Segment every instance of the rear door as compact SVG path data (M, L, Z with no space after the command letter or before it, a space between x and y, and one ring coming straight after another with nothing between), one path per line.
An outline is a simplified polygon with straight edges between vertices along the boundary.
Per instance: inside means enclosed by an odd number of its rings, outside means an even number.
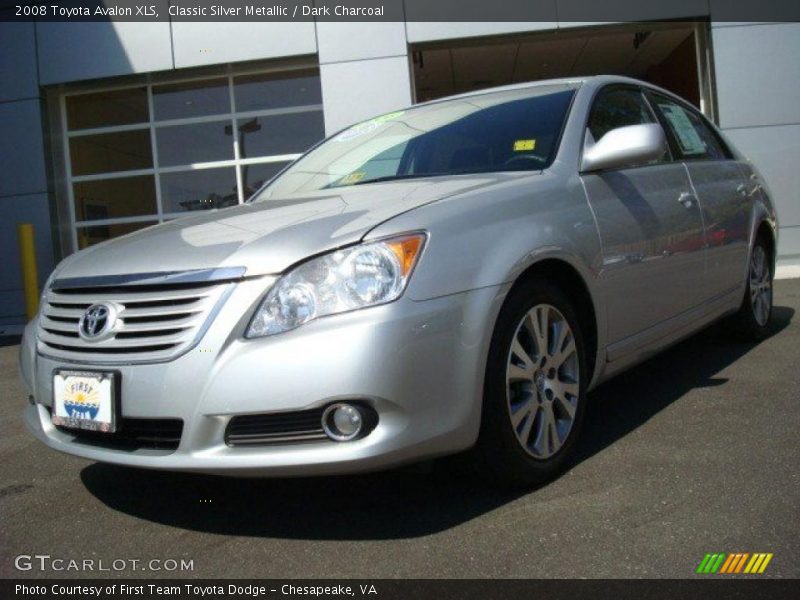
M581 174L591 207L595 215L601 240L603 257L602 278L607 304L608 339L612 344L644 331L699 304L704 273L704 240L702 218L685 167L668 154L654 163L633 165L624 168ZM656 118L639 87L614 85L602 89L594 100L587 125L586 144L597 142L610 130L629 125L656 122ZM620 348L619 355L636 348L624 343Z
M698 111L687 105L649 90L647 94L670 136L673 153L684 162L701 208L706 231L707 257L706 277L704 288L705 299L712 299L737 289L744 283L749 249L749 238L753 183L746 178L744 166L733 159L732 154L723 141L705 121Z

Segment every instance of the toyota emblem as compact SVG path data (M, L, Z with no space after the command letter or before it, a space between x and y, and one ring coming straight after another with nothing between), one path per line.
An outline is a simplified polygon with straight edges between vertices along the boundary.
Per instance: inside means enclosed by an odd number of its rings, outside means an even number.
M109 304L101 303L92 305L88 308L80 319L79 324L79 334L84 340L91 341L98 341L105 338L112 330L116 322L116 309Z

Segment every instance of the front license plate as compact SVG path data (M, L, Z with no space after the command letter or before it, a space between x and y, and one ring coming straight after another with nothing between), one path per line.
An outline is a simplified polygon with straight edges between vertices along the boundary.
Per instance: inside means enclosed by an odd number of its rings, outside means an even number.
M54 425L71 428L111 433L116 430L115 373L64 371L55 371L53 383L54 397L52 419Z

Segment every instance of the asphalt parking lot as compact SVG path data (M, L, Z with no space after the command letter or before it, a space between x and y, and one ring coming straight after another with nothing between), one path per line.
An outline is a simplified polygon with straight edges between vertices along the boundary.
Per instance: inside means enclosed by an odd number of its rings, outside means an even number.
M43 554L70 559L192 559L194 571L181 573L123 571L121 575L284 578L291 577L691 577L706 552L771 552L775 555L762 577L800 577L800 316L800 280L777 282L772 336L757 346L733 340L721 325L705 331L591 393L591 406L577 460L559 480L525 494L482 488L450 460L435 465L431 473L417 468L360 477L280 480L244 480L140 471L93 463L55 453L38 444L27 432L20 416L25 398L17 376L17 345L0 346L0 577L87 576L77 572L18 572L13 557L22 554Z

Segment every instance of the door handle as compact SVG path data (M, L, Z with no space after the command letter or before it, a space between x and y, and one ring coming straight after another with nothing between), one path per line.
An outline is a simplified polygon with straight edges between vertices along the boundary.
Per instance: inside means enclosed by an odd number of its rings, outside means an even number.
M677 201L681 204L686 208L691 208L694 204L696 200L695 196L688 192L682 192L679 197Z

